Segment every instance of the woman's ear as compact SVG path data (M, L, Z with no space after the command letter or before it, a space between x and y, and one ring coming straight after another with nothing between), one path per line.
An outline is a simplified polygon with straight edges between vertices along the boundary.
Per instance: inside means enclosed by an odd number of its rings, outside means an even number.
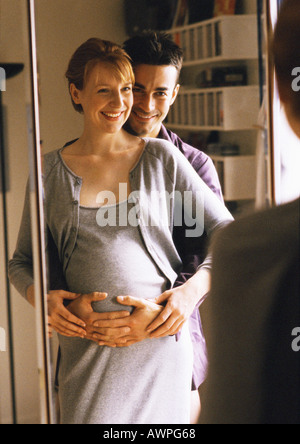
M172 106L174 103L176 99L180 88L180 84L177 84L173 92L171 103L170 105Z
M80 90L77 89L74 83L71 83L70 86L70 94L74 103L76 104L80 104L81 103L80 98Z

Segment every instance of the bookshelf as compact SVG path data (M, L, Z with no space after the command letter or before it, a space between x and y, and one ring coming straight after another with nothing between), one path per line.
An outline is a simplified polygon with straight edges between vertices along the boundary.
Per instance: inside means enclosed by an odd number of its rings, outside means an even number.
M220 143L231 143L240 147L238 156L226 156L210 154L218 172L222 186L225 201L243 201L255 199L256 185L256 159L255 155L256 143L256 126L260 108L258 70L258 48L257 15L251 14L221 16L193 24L175 28L168 31L174 41L184 50L184 62L183 66L180 92L168 116L167 127L182 134L218 131ZM232 75L225 76L226 81L217 83L215 73L220 74L232 69ZM209 73L204 75L210 82L203 83L203 73ZM245 76L236 74L243 71Z
M242 86L221 88L189 89L185 88L180 92L174 105L171 109L168 118L168 127L171 129L179 129L193 131L227 131L252 130L252 125L256 122L259 109L258 102L259 88L256 86Z
M256 182L256 159L254 155L242 156L217 156L213 155L211 156L217 171L223 192L225 202L226 201L232 201L251 200L255 198Z
M257 59L257 18L255 14L241 15L223 16L202 22L173 29L169 31L175 42L184 50L184 67L208 63L217 63L221 61L252 59ZM238 45L233 45L233 42L238 42Z

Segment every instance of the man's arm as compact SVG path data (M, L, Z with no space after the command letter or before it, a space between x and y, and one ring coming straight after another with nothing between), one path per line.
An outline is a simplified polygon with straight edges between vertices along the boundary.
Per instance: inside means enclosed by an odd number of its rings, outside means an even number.
M158 304L166 303L165 309L161 314L148 328L151 333L151 337L158 337L168 334L178 334L183 325L190 317L195 309L197 310L208 294L210 290L210 266L200 269L204 262L210 257L207 256L209 240L206 231L200 238L186 237L185 233L187 228L184 224L181 226L175 226L173 230L173 240L182 261L182 268L174 284L173 289L163 293L160 297L155 300ZM195 149L184 143L178 138L176 138L178 147L188 160L198 175L217 197L223 205L224 203L221 187L216 169L211 159L202 152L196 158L193 154ZM182 217L183 222L186 219Z
M72 300L77 299L79 295L62 290L55 290L49 292L47 296L48 326L49 334L51 335L53 329L64 336L68 336L86 337L86 333L85 329L86 325L84 321L70 313L66 308L64 304L64 300ZM35 294L34 285L30 285L27 290L26 297L29 303L34 307L35 305Z
M195 238L186 238L185 233L186 228L184 225L180 227L174 227L173 234L173 240L182 261L182 268L175 282L174 287L180 286L189 280L196 272L205 259L208 251L208 237L205 232L202 237L195 242ZM188 157L189 149L194 149L181 141L182 147L181 151L185 154L197 174L218 198L223 204L224 202L220 181L215 167L211 159L203 153L199 153L199 155L195 157ZM184 216L182 220L184 221Z
M166 302L166 306L162 312L147 329L151 338L156 338L168 335L175 335L180 331L183 325L191 316L195 308L202 303L209 292L211 280L210 271L203 269L199 269L193 276L182 285L165 292L154 300L158 305Z

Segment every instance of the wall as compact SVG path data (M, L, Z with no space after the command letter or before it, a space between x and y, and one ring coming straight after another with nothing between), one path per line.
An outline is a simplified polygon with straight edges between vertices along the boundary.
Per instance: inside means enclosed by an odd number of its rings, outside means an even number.
M82 116L75 112L71 104L66 80L64 76L69 60L77 47L90 37L97 37L113 41L120 44L125 40L125 25L123 15L123 0L50 0L38 0L37 5L37 35L38 57L41 91L41 134L44 152L61 147L64 143L79 136L82 128Z
M123 0L37 0L36 5L38 57L41 87L41 135L44 141L45 150L55 149L66 141L79 135L80 117L73 111L64 79L64 74L68 60L76 47L89 37L97 36L121 43L125 37L125 26L123 20ZM23 205L24 191L28 175L28 159L26 108L29 98L27 52L28 54L26 0L0 0L0 62L23 62L27 67L21 75L7 81L7 91L3 93L3 101L7 111L7 142L9 154L9 172L11 188L8 194L9 226L9 254L12 255L15 247ZM39 423L39 389L38 385L34 309L12 289L13 328L17 409L17 423ZM12 421L11 409L8 352L0 352L0 423L8 423ZM3 260L3 247L2 230L3 226L2 209L2 199L0 200L0 327L7 328Z

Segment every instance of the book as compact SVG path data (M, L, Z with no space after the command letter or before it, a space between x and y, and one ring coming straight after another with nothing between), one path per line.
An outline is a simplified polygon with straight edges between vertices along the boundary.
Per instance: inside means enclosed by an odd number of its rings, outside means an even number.
M234 15L236 11L236 0L215 0L214 5L214 17L225 15Z
M188 24L189 6L188 0L178 0L176 14L175 12L175 17L173 23L173 28L180 27L184 26L184 25Z

